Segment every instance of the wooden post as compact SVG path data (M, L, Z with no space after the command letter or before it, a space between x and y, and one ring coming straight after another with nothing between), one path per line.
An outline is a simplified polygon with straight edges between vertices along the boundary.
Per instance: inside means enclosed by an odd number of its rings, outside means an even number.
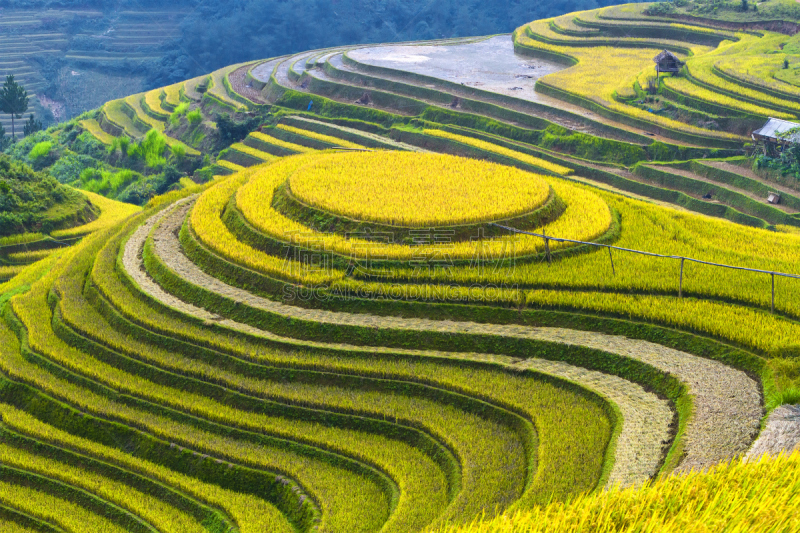
M544 236L545 242L545 246L546 256L548 263L549 264L550 264L552 260L549 245L549 239L544 232L544 230L542 230L542 235Z
M679 291L679 297L682 298L682 286L683 280L684 266L685 258L682 257L681 260L680 274Z
M612 251L611 247L608 247L609 255L611 263L612 271L612 275L615 275L615 269L613 260Z
M771 273L772 296L771 301L771 312L774 313L775 311L775 274Z
M549 240L546 236L545 239L545 243L546 255L548 263L549 265L552 261L551 254L550 252L549 245Z

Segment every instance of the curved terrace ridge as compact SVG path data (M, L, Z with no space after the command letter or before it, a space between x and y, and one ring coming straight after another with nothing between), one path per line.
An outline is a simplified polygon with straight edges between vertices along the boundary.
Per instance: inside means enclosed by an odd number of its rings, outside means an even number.
M520 364L519 368L530 368L575 382L606 397L621 409L624 421L616 449L614 465L608 483L632 484L649 478L657 472L661 459L664 440L669 438L669 426L672 420L672 414L666 402L647 392L640 386L614 376L572 367L568 364L537 359L526 359L524 364L513 358L472 354L459 354L413 350L391 349L391 352L421 354L437 357L498 360L507 364ZM157 252L162 258L169 257L167 264L182 276L194 283L221 289L227 294L234 294L243 301L249 301L252 295L221 283L203 272L183 255L178 242L169 238L169 233L179 227L188 206L178 207L174 213L156 215L134 233L125 246L123 260L127 273L134 279L141 289L157 300L184 313L236 330L260 337L277 338L269 332L225 318L179 299L165 291L147 275L142 263L141 251L151 227L159 220L163 220L154 241ZM304 341L309 346L336 347L362 351L375 349L355 346Z

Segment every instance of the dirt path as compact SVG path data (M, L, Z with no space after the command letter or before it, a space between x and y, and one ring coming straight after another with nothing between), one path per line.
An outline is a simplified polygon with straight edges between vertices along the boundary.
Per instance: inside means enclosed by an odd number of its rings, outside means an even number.
M190 201L179 202L174 212L155 215L136 231L126 244L123 256L123 263L127 272L145 293L176 310L225 327L259 337L297 345L370 353L380 352L399 353L437 358L476 360L491 362L520 370L530 369L574 382L600 394L616 405L623 415L623 426L616 445L614 465L607 486L618 484L627 485L641 482L655 475L663 455L664 443L669 441L673 414L668 402L645 390L640 386L618 377L569 365L565 363L532 358L522 360L512 357L473 353L461 353L347 345L295 340L275 335L267 331L226 319L183 301L165 291L149 277L142 263L141 251L148 234L156 222L165 216L165 222L154 237L156 252L172 268L190 282L200 284L205 288L251 301L255 297L265 306L283 308L285 316L292 316L301 309L258 298L238 289L226 285L202 272L184 256L173 231L182 223ZM379 317L361 316L368 321Z
M761 397L757 384L743 372L714 361L664 347L653 343L597 333L556 328L536 328L517 325L504 325L375 316L298 308L258 297L208 276L185 257L175 233L180 226L187 210L185 206L169 216L154 237L157 254L176 272L190 282L254 308L300 319L340 325L353 325L379 328L504 336L590 347L642 361L671 374L687 385L694 398L694 414L686 427L686 455L680 466L683 470L704 468L745 452L757 433L762 414ZM647 449L661 448L650 439L645 439L650 445L637 445L638 453L646 453ZM629 441L634 443L645 437L640 434Z
M785 405L776 409L770 414L765 428L746 455L746 461L759 460L763 454L777 455L783 452L790 452L796 449L800 449L800 405Z
M653 343L596 333L555 328L535 328L517 325L503 325L390 317L345 313L314 309L303 309L258 297L240 289L227 285L204 273L184 256L175 233L182 223L185 214L178 210L162 226L154 239L159 249L166 255L161 257L172 268L191 282L255 308L299 319L331 324L404 330L505 336L585 346L624 355L651 365L673 375L689 386L690 392L695 397L694 416L687 426L686 455L681 468L704 468L745 452L757 434L762 414L761 397L756 383L744 373L717 362L667 348Z

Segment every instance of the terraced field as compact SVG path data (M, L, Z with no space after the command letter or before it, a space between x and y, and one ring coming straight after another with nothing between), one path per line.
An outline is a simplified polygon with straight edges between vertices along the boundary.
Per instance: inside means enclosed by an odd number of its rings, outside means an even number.
M21 527L43 530L74 529L200 531L461 531L698 530L794 530L798 455L768 458L800 444L796 413L800 376L799 194L793 183L753 170L738 127L768 109L794 116L792 100L767 95L777 80L738 94L734 108L708 95L733 90L717 81L753 50L767 50L786 36L645 17L640 5L578 13L521 27L513 36L315 51L231 67L177 85L110 102L81 126L107 146L123 135L137 140L153 128L209 159L214 178L201 186L189 182L112 224L99 223L77 245L49 254L32 249L7 254L21 261L15 276L0 287L0 395L3 517ZM672 117L639 103L654 55L665 47L687 58L685 75L660 81L658 98L688 111ZM217 153L207 148L221 112L242 120L258 115L260 126ZM717 129L693 119L716 102ZM766 194L780 190L781 204L767 204Z
M185 16L184 12L164 10L122 11L107 19L101 11L60 9L21 10L4 8L0 22L0 75L4 79L7 74L13 74L32 96L31 111L41 117L44 111L35 95L59 80L46 79L40 63L45 59L65 62L60 73L69 78L87 79L83 88L85 100L92 101L88 93L102 92L106 99L117 96L111 92L103 93L102 81L86 75L87 71L96 72L124 67L129 71L138 63L157 60L161 57L158 46L176 34L180 22ZM53 106L57 122L79 114L86 109L73 109L72 102L66 101L68 116ZM11 121L9 116L0 114L0 123L11 135ZM63 29L66 24L79 28L78 32L67 34ZM59 97L69 98L62 90L53 90ZM141 82L132 78L126 90ZM88 50L85 44L88 39L94 45ZM100 87L90 85L98 82Z

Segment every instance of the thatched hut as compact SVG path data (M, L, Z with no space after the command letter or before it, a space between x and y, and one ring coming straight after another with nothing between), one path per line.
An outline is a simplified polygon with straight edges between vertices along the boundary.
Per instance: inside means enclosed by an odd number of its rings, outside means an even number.
M656 63L657 76L664 72L675 73L679 72L683 64L676 55L665 49L654 58L654 62Z

